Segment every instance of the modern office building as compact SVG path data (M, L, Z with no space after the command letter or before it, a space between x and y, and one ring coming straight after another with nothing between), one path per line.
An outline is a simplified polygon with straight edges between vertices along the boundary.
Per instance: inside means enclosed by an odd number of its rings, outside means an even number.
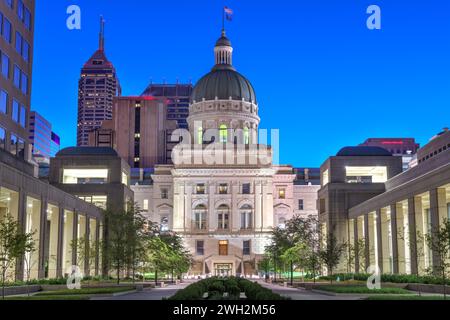
M113 147L122 158L133 168L152 168L157 164L164 164L168 162L166 150L167 146L166 131L176 129L176 122L166 120L167 106L167 99L148 96L140 96L138 97L118 97L114 99L113 114L113 119L103 123L102 127L96 130L90 134L89 146L94 146Z
M101 29L99 37L99 48L84 65L81 71L81 76L79 81L78 102L77 146L88 146L90 132L101 127L103 121L112 119L113 109L113 98L121 95L121 87L114 66L106 57L104 47L104 22L102 19L101 24Z
M15 157L26 161L30 159L31 155L30 143L28 137L28 116L30 111L33 52L34 18L35 1L31 0L12 0L10 1L0 1L0 112L0 148L10 153Z
M420 145L416 142L414 138L369 138L363 143L359 146L365 146L380 147L389 151L392 155L397 156L401 156L403 161L403 171L407 170L412 164L413 158L414 160L418 149L420 148Z
M49 182L54 186L89 203L91 203L103 209L111 209L124 208L129 201L133 201L133 192L129 189L130 181L130 167L117 153L114 149L103 147L71 147L64 149L57 153L56 157L51 159L50 165Z
M60 137L56 133L52 131L51 136L51 141L50 148L52 157L53 157L60 151L61 147L61 141Z
M321 168L322 187L319 193L319 216L327 233L332 233L341 241L349 242L355 246L364 245L364 257L357 257L353 270L360 271L361 265L365 269L371 266L378 266L383 273L422 274L439 265L439 259L424 238L437 230L445 220L450 218L450 132L446 128L426 145L417 151L418 165L402 173L400 157L383 154L372 147L359 147L342 150L338 156L329 158Z
M168 128L188 129L187 119L189 115L189 104L190 98L193 88L192 84L155 84L151 83L145 90L142 95L145 96L150 96L163 98L167 98L167 109L166 118ZM172 159L171 157L173 148L177 145L178 141L173 141L172 136L174 129L168 129L165 133L166 149L164 157L166 161L163 163L172 164Z
M29 136L30 142L32 146L32 155L36 162L41 163L43 162L49 164L50 158L55 156L56 152L58 152L60 143L59 138L52 130L52 126L50 122L37 112L31 110L29 120Z
M29 137L29 120L30 110L35 0L9 0L0 2L0 182L0 219L10 216L19 223L24 230L34 233L33 237L36 244L36 251L17 260L7 272L7 281L24 280L28 261L30 266L30 278L55 278L71 272L70 268L80 262L79 268L86 274L98 274L98 257L91 259L79 262L77 249L73 250L71 244L73 240L88 236L90 244L101 237L100 229L103 222L101 210L37 178L37 170L31 162L32 149Z

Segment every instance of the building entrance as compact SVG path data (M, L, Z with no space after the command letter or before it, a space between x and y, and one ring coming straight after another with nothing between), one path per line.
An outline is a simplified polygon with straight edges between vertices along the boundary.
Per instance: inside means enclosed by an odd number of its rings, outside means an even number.
M233 275L232 274L232 264L220 263L222 264L214 264L215 276L225 277Z

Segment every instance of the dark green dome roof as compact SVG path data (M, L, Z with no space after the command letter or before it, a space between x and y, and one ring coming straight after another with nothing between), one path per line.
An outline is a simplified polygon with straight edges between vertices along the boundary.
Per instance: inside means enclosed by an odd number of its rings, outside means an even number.
M256 97L254 89L250 82L242 75L232 68L218 65L209 73L199 80L193 90L191 97L191 101L201 102L203 99L208 100L215 100L217 98L221 100L227 100L231 97L232 99L241 101L243 99L247 102L251 102L256 103Z
M217 40L216 45L217 46L230 46L231 48L231 42L226 36L224 32L223 32L221 37Z

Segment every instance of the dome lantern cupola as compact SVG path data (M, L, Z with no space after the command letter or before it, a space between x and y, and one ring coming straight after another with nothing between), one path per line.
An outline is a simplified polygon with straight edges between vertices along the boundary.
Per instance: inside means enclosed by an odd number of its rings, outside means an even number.
M215 62L216 66L214 67L219 67L217 66L223 67L227 66L233 69L232 66L232 57L233 49L231 45L231 41L227 38L226 33L224 29L222 29L222 33L221 37L217 40L214 50L215 56Z

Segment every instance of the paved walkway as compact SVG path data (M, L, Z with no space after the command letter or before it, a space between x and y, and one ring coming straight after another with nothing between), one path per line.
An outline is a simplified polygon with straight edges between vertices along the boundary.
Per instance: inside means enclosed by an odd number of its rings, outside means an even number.
M277 284L270 284L265 282L261 280L262 281L258 281L261 285L272 290L274 292L286 297L290 297L293 300L360 300L362 296L356 295L352 295L338 296L328 295L310 291L311 290L306 290L302 288L298 288L284 287Z
M189 285L193 283L193 281L186 281L178 285L170 285L164 288L147 288L140 292L135 292L121 295L113 297L103 298L94 298L91 300L161 300L165 297L167 298L175 294L179 290L183 289Z

